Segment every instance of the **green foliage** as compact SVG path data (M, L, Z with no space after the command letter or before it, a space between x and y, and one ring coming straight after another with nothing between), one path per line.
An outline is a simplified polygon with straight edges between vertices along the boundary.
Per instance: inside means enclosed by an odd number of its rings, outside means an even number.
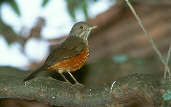
M84 13L85 18L88 18L89 14L88 13L88 7L90 3L98 1L96 0L65 0L67 5L68 12L69 14L72 18L74 21L76 18L76 14L77 10L82 10L80 11ZM4 37L8 44L11 44L17 41L23 37L19 37L15 31L14 31L12 27L3 22L1 13L1 9L0 12L0 34ZM9 5L15 13L16 14L19 16L21 16L21 13L18 5L16 1L17 0L0 0L0 10L3 4L5 4ZM42 7L44 7L48 4L50 0L42 0ZM56 5L58 5L57 3Z
M67 4L67 7L69 15L71 16L74 21L76 18L76 14L77 10L81 10L84 14L85 18L88 18L89 14L88 16L88 5L93 2L98 1L96 0L65 0Z
M88 9L88 5L86 1L87 0L83 0L83 3L80 5L82 5L82 9L84 14L87 19L88 17L88 12L87 7Z
M49 0L43 0L42 5L42 7L45 7L49 2Z
M171 100L171 90L169 90L165 93L164 93L162 97L163 97L164 101L166 101Z
M15 0L0 0L0 8L2 4L3 5L5 3L7 3L18 16L22 15L21 14L19 9L18 6L18 5ZM0 11L1 11L1 10L0 9Z
M21 13L19 9L18 5L15 0L7 0L7 2L16 14L19 16L21 15Z
M128 55L124 54L118 54L120 55L116 55L112 57L112 60L117 63L123 63L127 61L128 61L129 58Z
M70 16L74 19L75 19L75 11L77 6L77 2L75 2L80 0L74 0L76 1L72 0L66 0L67 5L67 9L69 13Z
M1 14L0 16L0 35L1 33L9 45L17 41L18 37L18 36L12 28L12 27L4 23L1 17ZM15 13L19 16L21 15L20 11L17 4L15 0L0 0L0 8L4 3L5 5L5 3L9 5ZM1 13L1 9L0 12Z
M9 45L17 41L18 37L18 36L12 28L12 27L4 23L1 19L0 17L0 35L1 33Z

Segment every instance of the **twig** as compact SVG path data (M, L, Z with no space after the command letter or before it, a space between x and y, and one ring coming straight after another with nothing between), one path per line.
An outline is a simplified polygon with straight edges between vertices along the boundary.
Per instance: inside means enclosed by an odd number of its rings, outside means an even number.
M164 65L166 70L169 72L169 77L170 75L168 64L166 60L165 61L165 57L164 59L161 53L157 47L156 46L154 42L149 33L149 31L148 33L144 26L140 18L137 14L135 10L129 1L130 0L125 0L130 9L134 15L136 19L137 20L139 25L142 29L145 34L146 37L149 42L151 43L152 47L159 57L161 61Z
M112 93L113 87L116 82L117 81L114 81L111 86L110 89L110 93Z
M171 51L171 44L168 51L166 63L168 64L169 62Z
M166 79L167 72L170 78L171 76L171 75L169 67L170 66L166 66L165 65L165 70L164 77ZM171 52L171 45L170 45L167 56L166 60L166 64L168 65L169 63L170 56Z

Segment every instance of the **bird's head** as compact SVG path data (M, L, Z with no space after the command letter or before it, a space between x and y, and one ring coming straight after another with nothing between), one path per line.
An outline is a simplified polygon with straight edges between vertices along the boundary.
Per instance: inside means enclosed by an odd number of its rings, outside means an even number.
M82 39L87 41L88 37L90 34L91 30L95 29L96 28L98 27L96 26L91 26L89 25L85 22L79 22L75 24L72 28L70 34L70 36L74 36L79 37Z

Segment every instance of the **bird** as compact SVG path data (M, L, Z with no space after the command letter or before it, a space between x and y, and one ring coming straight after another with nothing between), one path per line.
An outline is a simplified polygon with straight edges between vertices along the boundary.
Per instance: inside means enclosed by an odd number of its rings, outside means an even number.
M69 82L63 74L63 73L67 72L71 77L74 81L75 83L79 84L79 83L71 73L72 72L79 70L86 62L88 58L89 54L88 42L88 38L90 34L93 29L97 28L97 26L90 26L88 23L84 22L81 21L74 24L70 31L69 35L63 43L62 43L51 52L45 61L43 65L33 72L23 80L25 82L34 78L40 74L42 72L46 72L47 74L50 72L56 72L60 74L64 79L67 82Z

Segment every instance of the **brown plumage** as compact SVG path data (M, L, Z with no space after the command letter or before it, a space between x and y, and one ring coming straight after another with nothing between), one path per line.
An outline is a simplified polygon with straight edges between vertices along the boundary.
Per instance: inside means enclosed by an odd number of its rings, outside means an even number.
M75 71L81 68L85 63L87 59L89 54L89 50L88 47L85 46L85 47L79 55L75 56L70 58L54 64L54 65L48 67L47 69L50 70L55 70L59 68L62 68L63 69L62 72L66 72L66 69L70 69L70 72Z
M67 81L68 81L64 76L62 73L64 72L68 72L74 80L77 84L78 83L76 79L74 78L70 72L76 71L77 70L81 68L85 63L87 59L89 54L88 43L88 37L92 29L97 28L94 26L95 27L90 27L87 23L83 22L77 22L72 28L70 32L69 36L62 44L52 51L46 60L43 66L38 69L31 74L26 78L23 80L25 81L29 80L37 76L41 71L46 72L51 71L55 71L61 74L62 77Z

